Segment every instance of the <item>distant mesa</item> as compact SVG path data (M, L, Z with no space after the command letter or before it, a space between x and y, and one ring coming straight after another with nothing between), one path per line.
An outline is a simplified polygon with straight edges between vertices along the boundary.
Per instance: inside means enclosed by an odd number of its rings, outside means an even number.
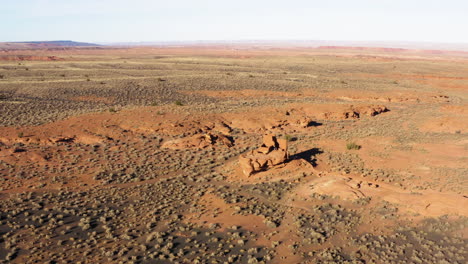
M42 56L22 55L3 55L5 56L0 55L0 61L62 61L65 59L55 56Z
M366 50L371 51L392 52L400 52L409 51L409 49L400 48L396 48L376 47L370 47L350 46L319 46L318 49L329 49L333 50L338 49L355 50L364 51Z
M81 42L77 42L69 40L58 40L56 41L38 41L16 42L0 42L0 49L10 50L19 49L31 49L52 48L56 48L79 47L98 47L102 45L91 43Z
M53 46L72 47L77 47L96 46L100 46L100 45L92 43L81 42L77 42L69 40L60 40L56 41L39 41L19 42L12 42L10 43L27 44L39 46L45 46L45 47L49 46Z

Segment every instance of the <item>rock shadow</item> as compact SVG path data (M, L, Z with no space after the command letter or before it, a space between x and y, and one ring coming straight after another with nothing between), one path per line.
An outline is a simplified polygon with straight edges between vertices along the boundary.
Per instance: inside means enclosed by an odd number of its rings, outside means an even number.
M314 121L310 121L307 125L309 127L316 127L321 126L324 124L319 122Z
M310 163L311 165L315 167L317 165L316 163L317 159L315 157L316 155L324 153L323 152L321 149L317 148L313 148L293 155L292 154L289 158L289 162L290 161L298 159L303 159Z

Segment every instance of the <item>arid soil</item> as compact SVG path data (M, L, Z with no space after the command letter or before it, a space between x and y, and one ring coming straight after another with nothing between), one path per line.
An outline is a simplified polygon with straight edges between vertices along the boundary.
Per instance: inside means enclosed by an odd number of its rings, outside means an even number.
M80 48L3 51L0 64L0 260L4 263L466 263L468 259L468 59L462 54L402 50L323 47L318 49L231 49L220 47L173 48Z

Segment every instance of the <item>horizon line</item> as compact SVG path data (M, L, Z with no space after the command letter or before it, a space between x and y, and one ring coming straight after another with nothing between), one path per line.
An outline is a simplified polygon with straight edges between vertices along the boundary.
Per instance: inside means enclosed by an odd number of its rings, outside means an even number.
M384 43L403 44L407 43L422 44L451 44L468 45L468 42L453 42L431 41L402 40L347 40L325 39L218 39L214 40L208 39L199 39L177 40L142 40L114 41L90 41L84 40L62 39L51 39L47 40L36 40L0 41L0 43L20 43L43 42L78 42L94 44L103 43L160 43L183 42L200 42L215 43L234 42L243 43L248 42L267 43L274 42L272 43L293 42L333 42L356 43Z

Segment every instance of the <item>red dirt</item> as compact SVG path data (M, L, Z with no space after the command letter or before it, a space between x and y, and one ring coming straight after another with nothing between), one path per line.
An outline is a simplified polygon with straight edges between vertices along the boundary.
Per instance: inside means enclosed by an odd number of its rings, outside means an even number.
M366 180L367 179L354 176L350 177L331 175L326 175L311 181L298 190L298 194L308 198L312 193L316 193L334 196L338 196L342 199L349 200L354 200L369 197L374 201L383 200L397 205L402 214L409 212L425 216L430 216L434 217L448 214L453 215L468 216L468 201L461 195L440 192L428 191L411 192L383 183L378 183Z
M142 138L155 136L158 141L150 141L144 148L167 151L171 155L181 150L202 151L210 156L216 150L238 148L239 153L245 153L261 144L261 134L298 136L287 144L293 155L316 149L323 150L309 155L311 159L298 155L284 162L265 167L250 177L245 176L239 165L238 156L228 158L210 172L226 177L226 181L213 180L199 201L203 209L200 213L183 213L183 221L208 227L218 223L222 232L234 225L261 235L253 240L256 245L270 247L273 240L283 242L276 249L276 263L298 263L303 260L299 254L293 254L288 246L303 242L297 232L294 216L311 211L316 203L338 204L362 214L362 224L351 228L353 232L382 234L386 231L394 232L396 221L381 218L374 211L380 203L389 203L397 209L395 213L404 220L447 215L451 217L468 216L468 202L462 190L449 190L446 185L464 183L463 178L451 183L455 176L446 177L436 171L466 168L468 141L456 135L468 133L468 107L452 91L424 90L418 91L396 87L383 92L352 89L336 88L325 91L306 89L296 92L284 92L244 89L237 91L185 91L186 94L198 94L228 100L256 101L283 98L312 100L308 103L287 103L275 105L241 106L237 109L218 113L192 109L190 105L182 106L167 105L150 107L130 107L112 112L90 113L38 126L18 127L0 127L0 160L18 166L34 164L40 167L93 166L92 170L85 173L61 173L68 179L66 184L57 184L52 181L52 175L44 175L39 179L25 180L10 174L2 192L9 195L30 191L66 190L79 191L103 187L92 177L106 165L92 160L102 153L94 153L91 147L101 147L113 141L124 142L123 147L117 146L108 149L109 153L131 151L138 160L138 148L131 145ZM273 203L286 207L280 227L267 227L264 216L236 214L236 207L246 205L241 202L228 204L213 191L213 186L228 184L235 186L284 182L295 186ZM296 56L302 52L311 54L336 48L273 50L250 50L234 51L221 46L214 48L137 48L130 51L143 58L148 54L164 54L220 56L240 59L277 53ZM371 78L405 80L422 83L445 89L459 85L462 92L468 76L452 76L448 73L428 74L366 74L347 75L358 79ZM328 154L338 159L349 156L356 157L349 162L352 167L362 161L366 169L397 170L397 180L373 179L360 173L349 173L326 158ZM436 141L408 141L400 135L387 134L386 127L396 129L392 123L401 116L408 117L399 129L416 132L439 133ZM57 53L127 55L128 49L103 50L77 49ZM174 177L179 171L173 170L158 178L135 183L109 184L110 189L154 183L162 179ZM312 245L314 250L338 243L346 246L347 235L341 234L322 245ZM112 103L113 98L90 96L78 96L71 100ZM373 120L384 128L378 131L387 136L375 136L372 124ZM347 150L346 144L351 140L363 147L358 150ZM411 51L395 49L375 49L376 52L405 53ZM76 155L82 159L80 164L65 163ZM237 141L232 147L226 140L234 134ZM350 54L351 58L370 59L367 55ZM325 201L310 197L317 194L326 195ZM370 197L370 203L362 205L355 203ZM36 189L37 183L47 183L46 188ZM420 188L425 182L435 184L426 189ZM125 164L125 160L117 158L113 162ZM12 181L22 183L10 189ZM274 233L269 240L265 237L265 233ZM323 139L322 134L327 134L331 137ZM193 176L197 181L203 177ZM60 154L51 158L54 153Z

